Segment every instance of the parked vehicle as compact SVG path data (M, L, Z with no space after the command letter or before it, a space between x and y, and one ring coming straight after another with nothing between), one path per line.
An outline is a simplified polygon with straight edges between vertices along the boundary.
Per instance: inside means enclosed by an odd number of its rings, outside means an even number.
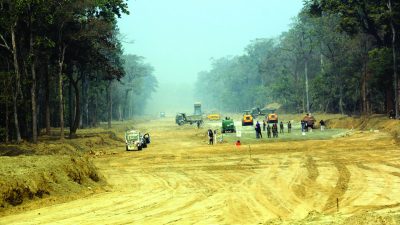
M198 124L196 123L202 124L203 122L202 116L200 115L192 115L188 116L184 113L178 113L176 116L175 120L176 124L178 124L180 126L188 123L188 124L192 125L193 124Z
M208 114L207 117L208 120L220 120L221 119L221 115L218 113L210 113L212 114Z

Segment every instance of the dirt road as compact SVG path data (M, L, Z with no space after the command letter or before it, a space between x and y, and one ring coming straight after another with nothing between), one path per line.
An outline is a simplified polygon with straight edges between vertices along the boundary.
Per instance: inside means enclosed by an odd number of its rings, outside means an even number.
M152 135L152 142L148 149L138 152L125 152L123 142L120 149L114 149L119 154L97 157L95 163L110 185L109 192L96 194L83 199L0 218L0 224L256 224L270 222L281 223L299 220L313 224L340 223L350 215L368 210L380 213L398 213L400 209L400 150L390 135L380 132L355 132L352 136L328 140L318 140L252 144L250 149L246 144L237 149L232 143L221 144L214 146L207 145L203 132L188 126L172 131L177 126L166 120L149 123L145 126Z

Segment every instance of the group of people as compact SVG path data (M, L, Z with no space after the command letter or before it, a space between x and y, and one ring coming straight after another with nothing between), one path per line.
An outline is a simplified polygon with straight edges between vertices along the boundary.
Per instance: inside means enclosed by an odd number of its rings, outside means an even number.
M269 138L278 138L278 125L277 123L267 124L265 120L263 120L262 130L261 125L258 120L255 127L256 135L256 139L262 138L262 131L266 131L268 139ZM216 137L217 131L215 130L208 129L207 133L208 133L209 140L209 144L212 145L214 144L214 137ZM309 126L308 125L306 121L302 120L301 123L301 129L303 133L308 131ZM283 134L284 132L284 123L281 121L279 124L279 133ZM287 126L287 132L291 134L292 125L290 121L288 121ZM322 120L318 123L320 123L321 131L323 131L325 127L325 121ZM237 142L236 145L239 144L240 146L240 140L238 144Z
M268 122L268 125L264 119L263 121L263 131L266 131L267 133L267 137L269 138L273 137L274 138L278 138L278 124L273 122L271 126ZM260 123L257 121L255 128L256 134L256 138L262 138L262 135ZM283 134L284 132L284 123L281 121L279 124L279 133ZM288 133L292 132L291 131L292 125L290 121L287 124Z

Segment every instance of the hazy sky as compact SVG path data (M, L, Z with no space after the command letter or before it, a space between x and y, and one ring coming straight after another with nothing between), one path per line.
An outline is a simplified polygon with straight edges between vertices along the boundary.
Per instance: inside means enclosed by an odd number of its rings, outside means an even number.
M243 53L243 49L255 38L276 37L284 31L288 30L292 18L296 16L302 7L302 0L129 0L130 15L121 17L118 24L121 34L125 36L125 41L131 41L135 43L123 43L125 53L141 55L155 68L155 74L160 83L160 90L164 90L166 85L175 84L192 86L196 79L197 73L210 68L210 58L217 58L230 55L238 55Z

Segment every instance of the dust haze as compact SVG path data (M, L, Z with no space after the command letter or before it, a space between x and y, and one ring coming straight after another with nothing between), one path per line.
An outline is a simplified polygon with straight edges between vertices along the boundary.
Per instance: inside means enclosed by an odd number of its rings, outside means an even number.
M276 37L288 28L290 24L302 7L302 1L266 1L256 0L251 2L241 0L234 3L228 0L216 1L191 1L177 0L171 1L139 0L129 2L130 15L125 15L119 20L118 25L125 41L123 45L125 54L131 54L143 56L146 62L152 65L155 69L154 74L158 81L158 87L146 106L145 113L153 115L161 111L173 112L193 110L193 101L206 102L195 93L195 84L199 71L210 70L212 59L243 53L245 47L252 40L265 37Z

